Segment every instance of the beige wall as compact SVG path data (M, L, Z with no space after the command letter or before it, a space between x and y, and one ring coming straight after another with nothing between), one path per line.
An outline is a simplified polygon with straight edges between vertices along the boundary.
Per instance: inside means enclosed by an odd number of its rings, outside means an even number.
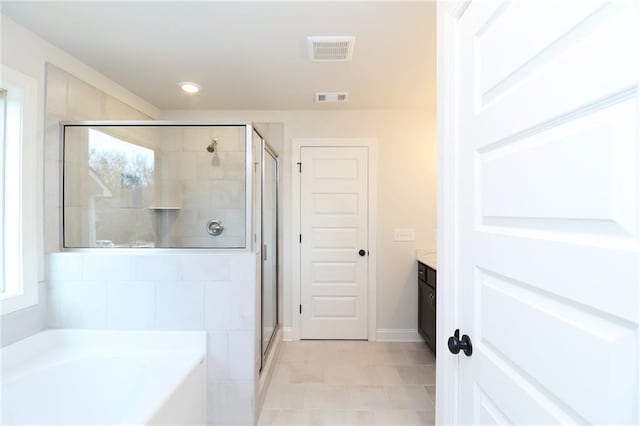
M239 120L284 124L283 145L274 147L279 151L280 157L284 239L284 260L291 258L291 229L287 226L291 221L291 139L296 138L376 138L378 143L377 271L378 287L378 329L411 330L416 329L417 315L417 294L415 248L435 250L436 204L436 141L435 112L428 110L372 110L350 111L198 111L174 110L161 112L161 119L226 121ZM291 325L290 295L291 281L291 265L284 265L284 327ZM416 228L416 242L393 242L393 228Z

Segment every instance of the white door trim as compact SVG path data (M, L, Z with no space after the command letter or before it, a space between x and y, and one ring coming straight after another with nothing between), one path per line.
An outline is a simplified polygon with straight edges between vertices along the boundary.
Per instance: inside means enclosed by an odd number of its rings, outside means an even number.
M457 97L454 91L458 88L455 84L456 73L454 61L456 45L455 23L463 14L471 1L437 2L437 99L438 180L437 210L438 292L437 302L436 334L438 338L436 344L437 361L436 366L436 424L458 424L459 365L458 357L450 356L446 341L459 324L459 314L457 305L458 295L458 283L455 275L456 265L457 211L455 187L456 137L454 123Z
M299 307L301 300L300 262L301 258L299 235L301 231L300 214L301 201L300 197L301 177L297 167L300 160L301 147L368 147L368 236L369 242L367 308L367 335L369 341L376 341L377 311L376 249L377 183L377 139L365 138L360 139L326 138L319 139L295 138L292 141L292 161L291 165L292 181L292 208L291 215L292 223L291 230L292 258L291 301L290 305L292 322L290 330L286 330L285 340L301 340L301 320L299 312Z

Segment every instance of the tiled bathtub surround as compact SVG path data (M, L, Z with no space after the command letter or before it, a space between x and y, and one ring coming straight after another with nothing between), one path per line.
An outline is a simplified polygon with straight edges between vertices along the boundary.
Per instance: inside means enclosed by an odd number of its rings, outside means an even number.
M254 391L254 364L255 296L254 269L255 255L251 253L125 253L93 253L55 253L47 256L49 311L49 325L53 328L140 329L175 330L207 330L208 336L209 424L248 424L253 421Z

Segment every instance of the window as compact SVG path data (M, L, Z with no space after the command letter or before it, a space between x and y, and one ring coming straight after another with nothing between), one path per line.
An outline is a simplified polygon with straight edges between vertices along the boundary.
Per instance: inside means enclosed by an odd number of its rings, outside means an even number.
M153 150L148 148L121 140L93 129L89 129L88 148L89 153L88 168L102 178L110 188L114 188L118 186L123 186L129 188L145 188L153 181L155 156Z
M5 178L4 168L5 157L4 153L6 144L5 139L6 117L6 105L7 91L0 87L0 139L2 142L2 149L0 149L0 199L3 200L3 205L0 209L0 224L5 224L4 215L4 194ZM0 253L0 278L0 294L4 293L5 285L5 269L4 265L5 261L4 248L4 226L0 226Z
M0 315L37 304L37 266L36 175L35 151L37 122L36 117L37 85L36 80L10 68L2 65L0 75L0 139L2 143L0 158L0 195L3 199L0 220Z

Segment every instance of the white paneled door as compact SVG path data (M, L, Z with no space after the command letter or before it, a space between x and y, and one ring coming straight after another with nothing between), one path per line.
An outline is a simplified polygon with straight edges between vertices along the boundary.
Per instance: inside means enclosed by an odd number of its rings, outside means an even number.
M452 161L455 203L454 230L455 245L452 280L457 286L460 336L469 335L473 350L472 355L443 353L438 356L456 357L459 366L458 421L467 424L639 424L639 324L640 249L639 110L638 81L640 74L637 2L545 1L473 1L449 15L450 44L453 72L445 80L445 108L452 108L448 143L454 144Z
M368 147L301 147L301 303L301 338L306 339L367 339L367 287L368 241L367 227L368 213Z

